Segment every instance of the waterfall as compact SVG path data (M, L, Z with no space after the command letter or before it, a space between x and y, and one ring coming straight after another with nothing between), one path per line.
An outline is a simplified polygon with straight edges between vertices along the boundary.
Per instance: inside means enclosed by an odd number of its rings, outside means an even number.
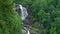
M27 9L21 5L19 5L19 6L21 10L21 17L22 21L24 21L28 15ZM26 26L25 31L26 29L26 34L30 34L30 32L28 28Z
M29 29L27 34L30 34Z
M15 12L17 12L21 18L22 20L22 21L26 20L27 16L28 18L28 13L26 8L21 5L17 4L14 4L14 8L13 8ZM30 34L29 28L26 27L25 28L23 24L25 23L23 21L22 23L22 27L23 25L22 30L22 33L25 34Z
M21 5L19 5L21 10L21 19L24 20L25 20L28 15L27 10L26 8Z

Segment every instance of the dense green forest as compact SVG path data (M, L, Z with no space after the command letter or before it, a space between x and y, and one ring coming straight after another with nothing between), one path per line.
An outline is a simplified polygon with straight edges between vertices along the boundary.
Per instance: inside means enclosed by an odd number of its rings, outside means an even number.
M0 34L21 34L21 29L20 31L21 27L21 22L20 18L17 13L13 11L13 0L0 0Z
M20 2L18 2L19 0L16 2L19 3L26 7L27 6L28 6L28 10L31 18L33 21L32 27L33 27L39 30L38 32L37 30L37 33L42 34L60 34L60 0L20 0ZM32 31L33 32L36 30ZM36 34L36 32L34 33Z
M27 8L29 9L27 9L31 18L32 22L31 27L30 25L31 29L29 30L35 34L60 34L60 0L13 0L15 1L11 0L0 0L0 34L22 34L21 31L21 20L17 13L12 10L13 8L14 3L20 4Z

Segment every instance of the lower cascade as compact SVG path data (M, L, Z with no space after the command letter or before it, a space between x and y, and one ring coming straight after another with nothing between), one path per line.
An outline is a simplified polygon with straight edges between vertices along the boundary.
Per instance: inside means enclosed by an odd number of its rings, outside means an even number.
M29 29L27 34L30 34Z

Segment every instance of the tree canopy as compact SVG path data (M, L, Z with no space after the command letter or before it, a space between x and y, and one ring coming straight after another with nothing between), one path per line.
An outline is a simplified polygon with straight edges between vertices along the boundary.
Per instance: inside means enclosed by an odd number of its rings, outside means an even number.
M28 7L30 10L29 9L31 18L33 21L32 27L39 29L39 34L59 34L60 30L59 26L60 28L60 3L59 5L60 1L60 0L21 0L20 3L21 4L24 6L27 6L28 4Z
M13 0L0 0L0 34L21 34L21 20L17 13L15 11L14 13L13 6Z

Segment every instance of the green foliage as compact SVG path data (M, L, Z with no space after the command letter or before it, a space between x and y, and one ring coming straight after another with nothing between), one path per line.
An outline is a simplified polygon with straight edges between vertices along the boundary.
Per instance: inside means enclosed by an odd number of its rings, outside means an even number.
M32 25L34 27L40 30L39 33L40 34L60 34L59 31L60 33L60 0L24 0L26 1L21 0L21 4L25 6L29 5L29 7L28 7L30 10L30 15L33 21L34 21Z
M21 21L19 16L18 15L18 14L13 11L13 0L0 0L0 34L21 34Z

